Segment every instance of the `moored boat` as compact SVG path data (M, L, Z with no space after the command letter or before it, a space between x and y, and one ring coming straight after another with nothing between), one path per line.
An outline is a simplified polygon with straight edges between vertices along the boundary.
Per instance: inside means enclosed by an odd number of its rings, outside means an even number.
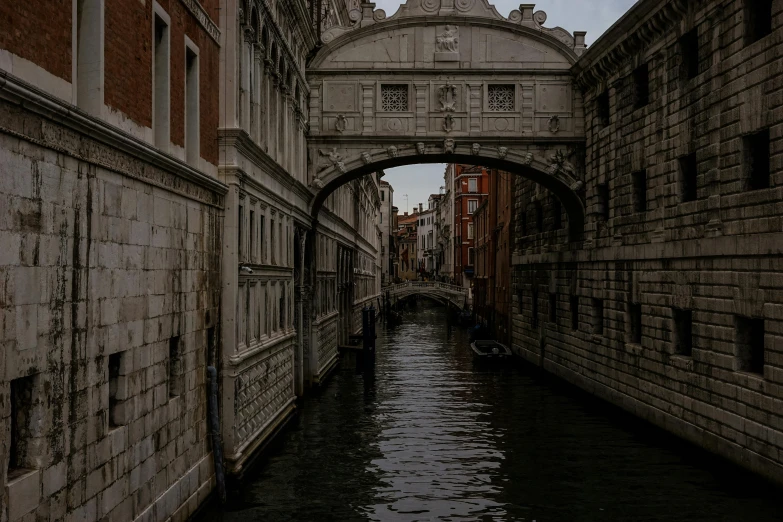
M511 350L503 344L496 341L486 340L478 340L471 343L471 347L474 353L475 359L490 361L508 359L512 354Z

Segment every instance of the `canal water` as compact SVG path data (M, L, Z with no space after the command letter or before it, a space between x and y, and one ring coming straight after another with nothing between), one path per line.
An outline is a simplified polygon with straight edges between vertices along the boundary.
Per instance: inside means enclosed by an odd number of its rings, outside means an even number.
M444 308L422 300L415 311L407 312L402 326L379 331L377 364L374 381L345 369L334 375L325 387L304 401L298 418L223 511L215 509L204 514L202 520L287 522L418 521L535 521L539 522L676 521L783 521L781 491L722 460L709 455L527 366L514 366L491 370L474 367L466 334L458 329L448 333Z

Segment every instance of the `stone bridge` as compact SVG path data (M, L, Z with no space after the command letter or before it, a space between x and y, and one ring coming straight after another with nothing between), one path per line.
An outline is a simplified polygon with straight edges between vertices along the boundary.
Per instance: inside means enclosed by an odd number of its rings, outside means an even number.
M461 286L438 282L431 282L410 281L393 285L385 287L384 291L388 293L389 298L394 302L412 295L419 295L432 298L442 302L447 302L458 308L462 308L468 301L469 297L467 289Z

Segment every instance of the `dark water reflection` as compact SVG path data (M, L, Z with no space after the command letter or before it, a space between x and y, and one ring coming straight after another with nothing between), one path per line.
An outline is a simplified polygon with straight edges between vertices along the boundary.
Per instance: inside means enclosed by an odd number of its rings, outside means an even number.
M285 522L290 521L602 521L777 521L783 519L780 491L649 426L527 367L486 371L474 367L464 333L457 331L447 338L444 310L423 302L415 313L408 313L403 326L387 331L379 330L377 368L374 383L348 371L339 372L322 391L304 402L296 427L288 433L233 503L234 512L206 512L204 520Z

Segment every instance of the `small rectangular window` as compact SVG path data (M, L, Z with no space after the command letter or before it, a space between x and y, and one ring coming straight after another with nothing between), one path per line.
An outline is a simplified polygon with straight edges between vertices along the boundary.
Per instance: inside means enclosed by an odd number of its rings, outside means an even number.
M468 213L473 214L476 210L478 206L478 200L468 200Z
M550 293L549 296L548 310L549 316L549 322L556 323L557 317L557 293Z
M250 210L249 215L249 238L248 255L248 259L252 262L256 261L255 260L255 213L253 210Z
M200 87L199 76L199 65L198 56L191 47L186 46L185 83L185 138L186 160L192 166L198 168L200 156L200 110L199 91Z
M579 297L576 295L570 295L570 300L571 329L575 331L579 329Z
M560 201L555 197L553 197L551 206L552 210L553 222L553 229L557 230L561 229L563 225L562 222L562 207Z
M674 353L680 355L692 357L692 311L673 308L672 311L674 327L673 332Z
M238 257L240 262L243 261L243 253L244 255L243 247L244 243L243 238L244 226L244 208L241 204L238 207L238 214L237 218L238 220L237 226L238 242L237 240Z
M474 249L469 247L468 252L468 264L472 266L473 265L475 264L475 256Z
M272 219L270 225L270 241L271 249L270 247L271 257L271 264L274 265L276 264L276 255L277 251L276 238L276 227L275 221L276 220Z
M169 338L168 380L169 396L171 398L182 395L183 363L183 359L181 351L181 344L179 335Z
M769 128L757 133L743 137L743 149L746 177L746 184L747 190L756 190L770 188L770 137Z
M468 225L467 232L467 238L470 239L474 239L474 225L473 223L469 223Z
M109 396L109 411L108 420L110 429L125 425L129 422L127 405L124 401L128 400L127 391L127 377L121 374L123 370L122 365L125 352L119 352L109 355L108 360Z
M477 179L475 178L469 178L468 183L468 191L474 193L478 191L477 186Z
M609 186L608 182L598 184L597 188L597 192L599 201L599 214L604 221L610 220L610 193Z
M264 242L265 236L265 216L260 214L259 219L259 231L258 235L259 243L259 263L266 263L265 256L265 246Z
M697 190L698 168L697 160L695 152L679 158L680 178L680 186L681 202L695 201L697 198Z
M385 201L385 191L381 191L381 201Z
M528 235L527 219L526 210L523 210L520 214L520 224L521 236L523 237Z
M153 61L153 98L154 102L153 109L153 129L155 146L167 152L169 145L170 133L170 47L169 26L156 12L154 16Z
M535 201L534 205L536 220L536 227L538 232L540 233L544 231L544 223L543 210L540 201Z
M699 51L698 28L695 28L684 34L679 40L679 50L682 62L681 67L682 78L688 80L696 77L699 73Z
M649 95L650 91L649 82L649 71L648 64L645 63L634 70L632 74L633 86L633 91L634 109L639 109L649 104Z
M647 210L647 181L646 170L640 170L632 174L632 182L633 208L634 212L643 212Z
M281 289L281 293L279 301L279 327L281 330L285 328L286 314L286 291L285 293L286 288L284 284L281 284L280 291Z
M538 316L539 311L538 310L538 290L532 290L532 295L531 300L532 298L531 307L532 310L531 315L532 327L537 328L539 323Z
M592 333L598 335L603 335L604 308L604 304L603 300L592 298Z
M10 385L10 425L11 423L8 468L8 481L24 474L27 470L34 469L35 461L33 451L30 429L34 413L35 380L36 375L11 380Z
M408 93L409 90L408 85L392 84L390 85L381 85L381 110L385 112L406 112L409 110Z
M745 0L745 8L744 12L745 26L745 37L746 45L751 44L770 34L772 30L773 13L772 12L773 0Z
M607 90L596 97L596 113L599 126L606 127L610 125L610 100L609 91Z
M738 371L753 373L763 375L764 371L765 357L765 323L764 319L735 316L736 338L736 352L738 363L737 367Z
M642 340L642 311L640 303L629 303L629 311L631 332L631 342L635 344L641 344Z
M77 104L79 108L95 116L100 116L104 101L104 88L103 84L104 74L103 37L104 2L100 0L78 0L77 4L76 29L76 76Z
M523 303L524 299L524 294L522 290L518 290L517 293L517 299L518 311L521 315L524 311Z
M488 85L487 90L487 96L488 110L494 112L510 112L515 110L515 85L511 84L509 85Z

